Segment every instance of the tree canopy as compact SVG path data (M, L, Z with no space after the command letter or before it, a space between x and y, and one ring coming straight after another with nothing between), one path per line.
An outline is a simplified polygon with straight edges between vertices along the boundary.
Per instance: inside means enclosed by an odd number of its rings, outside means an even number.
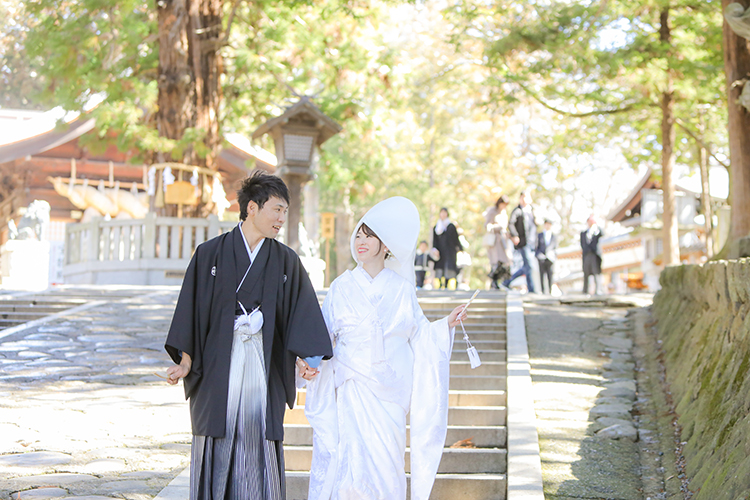
M221 57L219 122L222 129L247 135L301 95L311 96L320 109L344 126L344 131L324 144L318 175L323 210L345 209L355 218L374 202L394 193L411 197L422 210L424 237L441 206L448 206L470 240L475 255L481 247L482 213L502 192L514 196L527 185L538 187L538 198L549 212L556 212L569 238L575 231L573 182L590 163L615 169L658 165L662 153L660 99L667 90L674 96L675 152L677 163L697 166L695 140L705 142L717 159L727 158L726 105L721 54L721 11L717 0L700 2L648 0L490 2L479 0L424 2L321 0L222 2L217 50ZM156 152L177 152L200 143L206 132L189 126L181 138L168 138L158 132L159 20L155 3L103 0L3 0L0 9L0 85L0 106L44 108L60 104L70 109L80 108L91 93L105 93L107 98L95 111L99 135L116 142L119 148L142 151L138 160L149 160ZM672 38L667 44L660 37L660 16L668 7Z

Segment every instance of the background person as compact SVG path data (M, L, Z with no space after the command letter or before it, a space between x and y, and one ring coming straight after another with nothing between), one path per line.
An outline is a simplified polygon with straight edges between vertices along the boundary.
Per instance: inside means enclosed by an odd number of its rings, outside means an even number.
M429 269L430 262L434 262L431 258L427 241L421 240L417 249L414 263L415 267L416 285L417 289L423 288L425 283L426 275Z
M556 235L552 232L552 222L546 218L544 221L543 231L537 235L536 257L538 261L542 293L552 294L554 267L557 258L556 253L558 244ZM547 285L545 291L545 276Z
M580 233L582 252L582 261L584 277L583 288L583 293L588 295L589 289L589 278L594 277L595 294L599 295L601 292L602 252L600 245L600 241L604 234L599 227L593 214L587 220L588 229Z
M490 265L490 271L488 275L491 281L491 288L495 289L499 288L498 280L504 280L510 276L510 270L512 266L512 244L508 239L507 229L508 227L508 216L506 211L509 201L506 195L501 195L491 207L484 213L485 223L485 234L483 238L484 247L486 247Z
M519 198L519 205L513 209L510 217L508 229L510 234L510 238L514 245L515 250L520 254L522 261L522 266L508 279L503 282L504 287L508 287L513 280L522 275L526 277L528 292L533 294L535 291L531 265L531 258L536 246L536 225L533 212L531 205L532 201L530 193L526 191L521 191Z
M448 288L455 289L455 281L458 273L457 266L457 253L463 249L460 243L456 226L450 221L449 216L448 209L444 207L440 211L438 220L433 229L433 247L439 251L439 258L435 264L434 268L435 276L439 281L439 288L443 289Z

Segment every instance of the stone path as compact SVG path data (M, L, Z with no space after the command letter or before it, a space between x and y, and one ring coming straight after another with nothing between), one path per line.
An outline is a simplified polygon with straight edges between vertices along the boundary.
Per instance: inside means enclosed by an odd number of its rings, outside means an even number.
M0 339L0 495L0 499L74 498L92 500L112 497L139 500L151 499L187 465L190 439L189 415L181 387L170 387L152 373L164 371L170 362L162 348L178 289L132 290L129 294L132 298L119 300L69 314Z
M638 427L636 405L637 383L633 353L632 328L627 309L600 303L573 302L568 304L534 298L525 301L526 321L536 413L541 453L545 497L549 500L593 499L638 500L644 498L643 477L646 471L641 462L640 440L647 438L648 429Z
M152 374L170 365L162 346L178 290L133 291L132 296L74 312L0 338L0 499L77 498L87 500L118 498L144 500L153 498L188 465L190 430L188 410L181 387L169 386ZM638 450L650 438L638 419L637 385L630 322L625 309L530 299L524 302L546 498L557 500L606 498L624 500L645 498L643 465ZM489 371L478 377L492 386L463 385L467 375L465 361L455 358L452 377L454 414L505 415L504 386L489 380L505 376ZM448 439L472 437L481 448L474 452L480 461L453 460L456 466L470 467L475 475L506 438L503 424L478 421L457 425ZM491 338L496 332L481 332L485 325L472 325L472 337L489 369L501 368L505 354L504 340ZM496 485L504 485L504 462L483 472ZM308 449L291 452L289 459L307 461ZM299 429L300 446L307 446L309 430ZM483 426L488 429L460 429L461 425ZM505 321L499 317L490 328L494 330ZM457 338L456 355L464 348ZM486 412L472 407L487 405ZM502 493L485 498L503 498Z

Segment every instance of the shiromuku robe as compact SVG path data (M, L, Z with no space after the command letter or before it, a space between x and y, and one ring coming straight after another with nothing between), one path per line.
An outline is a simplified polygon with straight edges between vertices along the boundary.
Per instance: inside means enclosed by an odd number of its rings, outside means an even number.
M180 363L182 351L192 356L192 369L184 380L185 396L189 398L193 434L220 438L225 435L228 388L238 286L243 276L238 270L246 270L250 260L238 227L199 245L187 269L167 338L165 348L175 363ZM267 384L266 439L277 442L283 440L283 419L286 405L293 407L296 395L295 378L295 358L322 355L327 358L332 355L330 340L312 284L296 253L291 249L273 239L266 239L267 257L263 266L252 266L246 281L249 287L254 283L253 273L264 273L260 305L264 320L262 331L264 365Z
M384 269L373 279L359 267L343 274L332 283L323 305L323 312L334 346L334 358L322 362L319 375L307 384L305 412L314 432L314 445L308 500L402 500L406 498L405 452L406 448L406 416L410 418L411 499L428 500L441 458L447 430L449 366L454 330L448 327L447 317L430 324L419 306L414 285L390 269Z

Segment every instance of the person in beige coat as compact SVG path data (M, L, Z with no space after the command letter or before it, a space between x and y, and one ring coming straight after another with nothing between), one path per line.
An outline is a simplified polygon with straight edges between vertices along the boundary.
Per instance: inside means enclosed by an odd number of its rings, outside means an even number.
M487 249L490 265L490 271L488 275L491 280L491 287L495 289L499 288L498 280L503 280L510 276L510 270L512 262L510 249L512 248L508 238L507 230L508 226L508 216L506 210L509 201L506 195L501 195L494 204L484 214L486 231L484 237L484 244Z

